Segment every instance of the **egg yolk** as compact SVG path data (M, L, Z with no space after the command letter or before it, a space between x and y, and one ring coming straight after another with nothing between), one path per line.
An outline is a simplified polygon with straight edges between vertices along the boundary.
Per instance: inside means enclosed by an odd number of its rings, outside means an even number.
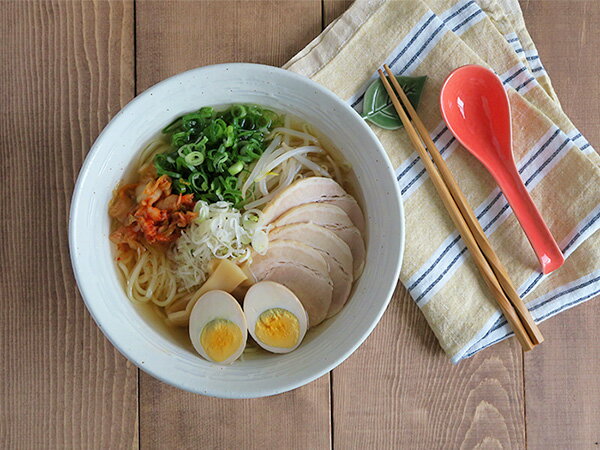
M222 362L230 357L239 349L242 344L243 338L242 332L238 326L230 320L222 319L215 319L205 325L200 336L200 342L210 359L216 362Z
M266 311L261 314L258 319L255 326L255 335L261 342L271 347L284 348L292 348L298 343L300 332L300 325L296 316L287 310L279 308L274 308Z

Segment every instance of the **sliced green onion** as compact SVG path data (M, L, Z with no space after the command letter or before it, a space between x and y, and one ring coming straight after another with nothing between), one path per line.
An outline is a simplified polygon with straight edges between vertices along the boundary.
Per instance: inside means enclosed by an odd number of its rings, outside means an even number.
M243 161L237 161L235 164L231 165L228 169L229 174L234 175L238 174L239 173L243 170L244 166L244 165Z
M188 180L194 190L198 193L206 191L208 188L208 178L205 173L200 172L196 172L191 174Z
M186 145L182 145L177 151L177 154L182 157L184 157L189 154L194 150L194 144L184 144Z
M234 118L238 119L242 118L246 116L246 108L242 105L235 105L231 107L231 114Z
M223 111L216 112L210 107L205 107L177 118L162 131L170 139L172 150L154 157L154 165L158 174L170 176L173 180L173 191L180 193L193 193L195 200L204 200L208 202L223 200L230 202L237 206L241 205L246 201L238 186L238 175L242 172L249 172L249 164L259 159L267 146L266 137L276 124L280 123L279 117L274 112L255 105L246 105L236 104ZM252 195L253 186L248 195Z
M256 124L258 128L267 128L270 126L271 126L272 121L268 118L265 116L261 116L256 119Z
M184 129L189 130L203 125L204 117L199 113L190 113L182 116L182 125Z
M180 194L185 194L188 192L189 188L189 183L184 180L180 179L176 179L178 180L173 181L173 187L175 191L176 192Z
M182 118L180 117L174 120L162 130L162 133L165 134L169 133L174 130L181 126L182 122Z
M211 119L214 114L214 109L211 107L202 107L198 112L198 113L202 118L207 119Z
M158 175L167 175L171 177L176 179L182 176L177 172L170 170L170 165L167 161L167 157L163 154L157 154L154 159L154 164L157 171Z
M178 172L181 173L186 169L192 172L193 168L194 167L190 165L186 162L185 158L180 156L176 160L176 161L175 165Z
M232 147L235 141L235 137L234 128L231 124L225 129L225 137L224 146L227 147Z
M197 166L201 164L204 160L204 155L200 152L196 151L192 151L192 152L186 155L184 159L186 163L192 166Z
M171 140L173 146L177 148L179 148L189 142L189 133L186 131L182 131L172 135Z

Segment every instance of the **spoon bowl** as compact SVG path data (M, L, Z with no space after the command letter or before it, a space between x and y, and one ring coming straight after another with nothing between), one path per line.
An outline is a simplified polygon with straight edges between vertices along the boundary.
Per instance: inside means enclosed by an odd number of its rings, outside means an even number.
M480 161L495 179L520 223L538 258L542 267L543 273L549 273L558 268L564 263L564 256L530 196L520 176L515 164L512 148L512 132L510 103L502 82L490 69L476 65L468 65L459 68L452 72L443 84L440 96L440 103L442 115L448 127L458 141Z

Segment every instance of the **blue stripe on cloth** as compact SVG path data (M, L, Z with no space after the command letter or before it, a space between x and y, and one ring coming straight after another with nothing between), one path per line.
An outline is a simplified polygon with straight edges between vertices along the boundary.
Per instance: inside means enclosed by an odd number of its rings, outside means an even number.
M408 287L409 292L410 291L419 284L422 280L424 278L432 271L439 262L450 250L460 239L460 234L453 239L450 245L448 245L429 268L416 280Z
M593 292L572 302L562 305L558 310L552 311L541 317L537 319L539 320L537 321L542 321L551 316L560 313L560 312L586 300L595 296L600 293L600 290L597 290Z
M414 56L410 59L408 63L405 64L404 67L397 72L398 75L402 75L408 68L420 55L427 46L431 44L435 37L445 28L445 24L441 24L430 36L427 41L423 44Z
M397 62L413 45L419 37L437 17L435 14L431 13L427 19L419 29L415 31L413 35L409 41L388 64L391 69ZM353 108L359 104L364 98L364 93L362 93L351 105Z
M512 75L504 80L503 83L506 84L507 84L515 78L520 74L527 70L525 66L522 67Z
M526 86L531 82L534 81L535 78L531 77L533 78L530 78L519 86L516 89L517 92L524 88Z
M593 217L590 221L582 227L569 242L563 249L563 252L567 252L581 235L583 235L600 217L600 212L594 216Z
M543 277L543 273L539 273L538 275L532 282L520 295L521 297L525 297L537 284Z
M454 258L437 278L431 282L415 300L417 304L442 280L444 275L459 261L461 255L467 250L463 243L462 248L458 255ZM543 162L525 182L526 187L560 152L570 141L568 137L548 158L547 160ZM483 229L484 232L488 231L491 226L498 220L509 207L507 202ZM452 243L448 245L452 247L457 244ZM430 269L426 270L430 273Z
M600 294L600 290L596 290L596 291L586 294L570 302L562 304L557 308L541 316L534 320L539 323L551 316L558 314L563 311L587 300L599 294ZM463 356L462 360L468 358L481 351L509 337L514 334L511 330L500 337L482 347L475 350ZM493 329L489 331L483 339L507 324L506 320L502 320L502 322Z
M583 236L586 232L591 227L600 219L600 210L583 225L578 225L579 229L567 243L562 247L561 251L565 254L567 254L571 248L581 236ZM521 297L525 297L535 285L545 276L541 273L540 272L523 292L519 294ZM600 280L600 276L590 281L589 280L570 289L567 293L573 292L575 289L585 287L596 281ZM530 308L531 312L553 300L558 297L554 296ZM490 332L493 331L503 325L505 322L501 324L496 323Z
M479 341L480 342L484 340L491 334L502 326L507 323L506 320L502 314L494 324L488 331Z
M405 54L408 49L412 46L419 36L436 17L433 13L428 19L416 33L413 37L408 43L388 65L392 68L400 58Z
M533 306L529 311L534 311L538 309L552 301L567 294L569 294L577 290L588 286L593 284L598 281L600 281L600 277L596 277L581 284L567 289L566 290L552 296L540 303Z
M497 194L492 200L477 216L478 220L482 218L495 204L502 196L502 192L501 191L497 193Z
M398 181L419 161L419 158L416 158L411 161L411 162L401 173L397 175L397 179Z
M563 254L567 254L572 247L577 243L577 240L581 238L600 218L600 211L590 218L589 221L582 226L580 228L573 236L569 241L561 250ZM538 284L544 277L543 273L540 272L531 282L520 294L521 297L524 297L529 294L531 290L537 286Z
M540 148L537 152L536 151L529 160L525 162L522 167L518 170L521 175L527 167L544 151L561 132L561 130L557 129L551 136Z
M401 189L401 195L404 195L413 184L427 171L424 167L410 182ZM452 137L445 146L441 149L440 150L440 154L443 155L446 150L456 141L456 137ZM418 163L418 158L414 161Z
M577 285L571 287L559 292L540 303L528 309L530 312L534 312L540 308L557 299L565 295L567 295L600 281L600 276ZM549 316L557 314L566 309L576 304L584 301L600 293L600 289L579 297L575 300L563 304L542 316L535 318L535 322L538 323L549 317ZM507 325L507 322L503 315L499 319L480 341L482 341L494 332ZM503 335L503 336L479 349L466 355L465 359L482 350L508 337L514 333L509 331Z
M437 142L440 137L448 131L448 130L447 126L444 126L440 132L432 139L434 143Z
M536 170L523 184L527 187L534 178L552 161L569 142L572 142L567 138L557 149L549 158L540 165Z
M460 258L466 251L467 249L465 246L458 254L444 270L423 292L415 301L418 304L423 297L432 289L437 285L437 284L446 274Z
M425 43L410 60L397 74L401 75L421 54L423 51L443 29L445 24L450 20L458 15L470 6L476 3L474 0L468 2L450 15L444 18L443 24L433 31L431 35ZM412 46L433 20L439 17L432 13L431 12L431 16L426 21L415 33L407 45L400 50L396 56L388 64L391 69L408 50ZM480 8L478 11L472 14L455 27L451 30L455 32L462 28L483 12ZM364 92L350 105L354 108L364 99Z
M480 351L484 350L484 349L496 344L509 337L509 333L495 340L488 344L484 347L478 349L466 355L464 355L462 359L466 359L474 355Z
M457 239L452 240L425 272L416 281L412 283L408 289L411 291L439 264L445 254L460 241L460 237L455 238ZM561 132L557 129L544 143L524 164L520 173L534 161L552 142ZM500 191L477 216L478 220L482 219L485 214L493 207L496 202L502 198L502 194ZM490 221L484 228L486 232L501 216L509 207L508 202ZM545 167L560 151L568 143L568 138L541 166ZM416 181L417 176L402 190L402 194ZM541 171L537 169L527 182L529 182ZM424 168L421 172L422 174L425 170ZM426 291L430 291L432 286ZM421 294L419 298L424 297Z
M401 189L401 196L405 195L409 188L425 173L426 169L422 169L412 181L407 185Z
M417 155L410 163L408 167L404 169L401 173L397 175L397 180L400 181L403 177L405 175L409 172L409 169L413 167L421 158ZM445 125L440 132L432 139L435 144L443 134L444 135L449 129ZM414 177L417 179L411 180L410 185L414 184L420 176L419 174ZM445 150L448 147L445 147L441 152Z
M500 210L489 222L483 229L484 232L488 231L491 227L502 215L509 207L509 203L507 203L503 205L503 206Z
M457 16L465 10L470 6L474 4L475 4L475 0L471 0L454 12L448 16L447 17L443 17L443 22L446 23L450 21L452 19Z
M483 12L481 9L478 9L478 10L465 19L465 20L456 26L452 29L452 32L456 32L457 31L464 26L464 25Z
M588 286L600 280L600 276L595 278L587 281L578 285L569 288L552 296L545 300L529 308L530 312L533 312L551 302L564 295L569 294L577 290ZM496 328L496 330L507 323L505 319L503 319L503 323L499 324Z

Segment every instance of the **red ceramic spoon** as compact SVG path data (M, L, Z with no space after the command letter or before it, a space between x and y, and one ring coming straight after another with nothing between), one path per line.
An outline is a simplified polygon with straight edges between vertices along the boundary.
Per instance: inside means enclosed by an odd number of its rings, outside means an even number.
M542 266L543 272L547 274L560 267L565 262L562 253L531 198L517 170L512 151L511 113L507 94L500 79L491 71L481 66L468 65L457 69L450 74L443 85L440 96L440 104L443 117L450 130L460 143L474 155L487 169L495 179L519 221L533 248Z

